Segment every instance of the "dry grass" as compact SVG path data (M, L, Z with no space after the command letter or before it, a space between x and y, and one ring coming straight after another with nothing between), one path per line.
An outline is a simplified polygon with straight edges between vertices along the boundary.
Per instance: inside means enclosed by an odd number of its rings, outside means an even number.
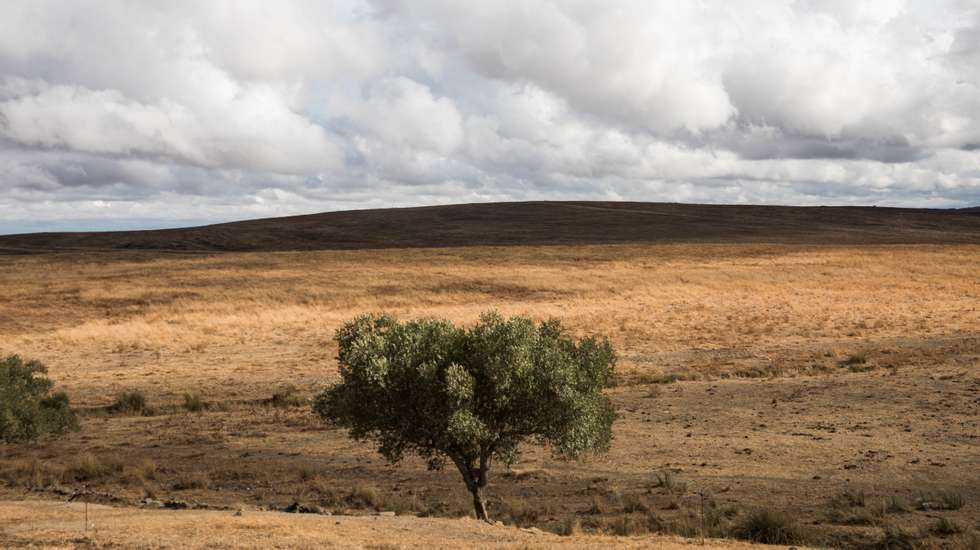
M93 505L88 506L89 528L84 527L85 511L81 503L36 501L32 502L0 502L0 547L22 546L31 541L43 541L44 547L57 548L80 547L113 548L315 548L542 548L600 548L614 545L618 548L662 548L666 550L681 550L690 547L687 541L665 536L623 539L592 535L559 536L537 531L528 532L516 528L493 526L475 520L402 517L328 517L312 514L290 514L250 511L237 515L229 511L168 511L115 508ZM726 548L761 548L745 543L709 540L703 548L710 550Z
M802 524L848 541L875 542L895 520L928 537L937 510L965 530L946 539L973 537L980 506L980 456L976 451L976 392L980 387L980 246L924 246L652 245L239 254L192 256L136 254L5 257L0 276L0 354L15 353L44 360L59 387L83 407L82 430L61 440L4 448L0 457L0 494L21 499L26 488L59 495L84 485L134 503L145 495L216 505L283 509L294 501L349 515L391 510L411 515L453 517L471 513L467 494L454 471L426 472L423 462L410 459L396 467L384 465L370 445L350 442L342 430L324 428L309 412L308 400L337 377L332 332L342 322L364 311L386 309L402 316L436 315L470 323L485 309L559 317L577 334L607 333L620 353L620 386L609 391L619 414L610 454L584 463L558 464L546 450L528 445L512 473L500 467L490 486L491 512L506 522L565 532L732 534L751 510L772 506L800 516ZM156 414L143 413L105 414L124 392L138 393ZM855 487L867 488L863 506L828 502ZM271 518L255 541L287 530ZM702 520L699 496L705 490L716 496Z
M974 332L980 324L980 291L975 273L980 271L980 248L973 246L915 246L809 247L750 245L652 245L237 254L196 257L139 255L9 257L0 273L0 352L39 357L84 404L102 404L123 388L138 387L155 400L161 394L178 403L182 394L205 385L234 385L228 396L250 393L287 382L303 389L331 375L332 332L340 323L361 312L385 309L404 316L438 315L469 323L488 307L540 317L559 316L575 331L609 334L622 354L621 376L663 382L712 376L752 377L836 367L833 357L843 358L849 366L876 362L878 350L861 348L870 339L952 336ZM818 346L832 358L797 353L797 348Z

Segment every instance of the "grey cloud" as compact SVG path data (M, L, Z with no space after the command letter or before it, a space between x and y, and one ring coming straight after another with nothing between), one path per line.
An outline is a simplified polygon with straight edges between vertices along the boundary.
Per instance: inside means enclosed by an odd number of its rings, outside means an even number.
M496 200L591 199L966 206L980 203L980 8L968 2L766 0L718 5L635 0L620 3L474 0L464 3L435 0L253 3L227 2L147 4L100 1L84 4L25 0L6 3L0 12L0 231L26 219L167 219L222 220L346 208Z

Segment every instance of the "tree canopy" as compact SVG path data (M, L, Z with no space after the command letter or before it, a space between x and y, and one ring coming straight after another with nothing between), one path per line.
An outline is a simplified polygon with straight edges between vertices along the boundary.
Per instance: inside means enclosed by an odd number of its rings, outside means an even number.
M345 324L336 334L341 382L318 396L313 408L322 417L348 429L352 439L376 441L380 453L393 464L412 452L424 458L431 469L439 469L448 458L458 469L473 496L477 518L489 520L482 494L493 461L511 463L516 459L521 442L529 441L549 445L561 458L577 458L586 453L601 453L609 449L615 412L603 389L613 384L616 357L608 339L593 337L574 339L568 335L557 319L536 323L524 315L507 318L489 311L471 328L461 328L444 319L426 318L402 322L387 314L361 316Z
M70 409L67 396L62 392L50 394L54 383L44 376L48 372L43 364L35 360L24 362L19 356L13 355L0 360L0 441L8 443L36 440L41 435L51 433L61 433L77 427L77 420L74 412Z

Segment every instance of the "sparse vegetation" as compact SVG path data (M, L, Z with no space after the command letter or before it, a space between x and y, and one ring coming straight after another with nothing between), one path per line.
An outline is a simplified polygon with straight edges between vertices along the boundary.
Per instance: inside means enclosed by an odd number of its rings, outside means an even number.
M205 411L209 409L209 403L204 400L200 395L187 393L183 397L183 408L188 411L197 413Z
M148 404L147 400L144 394L137 390L120 393L112 404L108 408L109 412L116 413L149 416L153 415L154 411Z
M865 353L860 352L849 355L840 361L839 363L841 366L852 367L856 367L867 363L867 357Z
M521 526L529 526L534 524L541 516L546 514L539 503L530 503L526 497L504 497L496 500L496 514L503 522Z
M0 447L0 488L9 500L39 488L33 499L57 498L82 486L132 500L147 494L218 506L241 502L248 510L298 501L338 513L363 514L375 509L346 504L355 485L375 486L386 510L438 518L473 512L470 499L449 476L412 471L419 462L388 469L337 430L325 430L308 408L272 404L286 380L300 389L294 395L307 399L324 388L323 364L338 352L323 336L359 311L390 308L405 316L440 315L469 327L488 303L538 319L560 315L572 334L607 333L622 356L616 372L625 385L608 393L621 415L613 448L603 461L565 468L536 447L521 458L521 472L492 479L489 512L504 521L500 500L552 505L555 514L540 513L533 526L557 531L568 516L577 519L582 532L611 532L622 514L661 520L650 532L700 533L694 488L712 487L720 507L783 501L815 537L840 532L864 534L861 543L872 543L890 523L908 530L921 548L944 543L954 548L972 534L975 490L965 435L973 435L961 415L973 409L977 374L963 367L976 355L978 318L972 274L980 268L977 246L804 247L775 245L556 247L197 255L69 254L7 257L0 278L7 293L0 304L0 350L43 358L57 389L67 390L84 423L80 434ZM829 499L849 487L866 489L866 505L851 510L872 523L842 525L827 521ZM104 414L123 388L142 391L158 415L134 420L128 413ZM837 362L859 348L867 350L866 364L900 365L899 377L850 375ZM76 458L86 452L113 466L83 482L70 475ZM171 484L195 468L213 473L209 487L176 494ZM210 401L209 413L228 402L229 414L183 415L184 392ZM936 515L948 514L965 532L939 540L926 530ZM666 470L689 486L682 498L654 485L654 473ZM637 386L645 376L690 371L699 380ZM895 467L919 473L911 487L881 472ZM635 493L641 493L652 510L626 512ZM718 536L726 535L741 518L721 519ZM875 319L854 339L855 319ZM916 278L901 277L909 264L916 267ZM767 382L729 377L776 376ZM596 515L585 514L595 498L600 504ZM829 472L847 462L857 468ZM847 417L833 412L846 405Z
M935 492L920 493L915 500L915 507L920 510L926 511L935 510L958 510L965 505L966 500L962 493L953 491L941 491Z
M172 484L172 489L177 490L192 490L207 489L210 485L211 481L210 476L207 472L198 470L192 470L179 472L178 476L174 480Z
M650 384L665 385L674 383L679 381L694 380L702 379L702 375L692 370L686 369L684 370L674 370L669 372L653 374L644 373L635 377L635 382L639 384Z
M265 404L273 407L282 408L298 407L306 404L306 400L297 394L298 391L296 387L291 385L287 385L281 387L273 393L271 397L264 401Z
M107 478L115 476L122 472L124 465L122 462L109 457L99 456L89 452L85 452L74 458L70 465L65 471L65 480L72 482L91 482L103 480Z
M0 469L0 477L10 486L34 490L41 490L63 483L65 476L64 468L46 461L42 461L36 458L23 459L10 464L5 468Z
M687 483L676 479L672 472L668 470L663 470L665 471L655 473L655 480L651 488L662 488L667 494L678 496L685 494L687 491Z
M63 392L51 393L53 383L46 377L47 369L43 364L35 360L23 361L19 356L13 355L0 359L0 442L9 443L32 441L45 434L59 434L77 428L77 417L70 407L67 395Z
M941 537L946 537L962 533L964 529L954 521L944 517L939 517L933 524L929 526L927 530L930 534Z
M356 508L369 508L379 510L383 508L385 502L377 488L371 485L354 485L346 500L347 504Z
M886 499L883 508L885 513L895 514L906 513L909 511L909 506L906 500L900 496L892 495Z
M766 544L779 544L784 545L799 544L803 542L804 538L802 530L794 518L787 513L766 508L757 508L738 520L732 531L732 535L738 538Z
M864 507L866 503L867 499L864 489L848 489L838 494L833 500L833 503L838 506L851 507Z
M580 518L576 515L572 514L565 517L557 531L558 534L565 536L576 536L582 533L582 523Z
M149 481L157 479L158 475L158 466L156 462L150 459L143 459L132 465L127 465L123 467L123 474L125 478L136 483L144 484Z

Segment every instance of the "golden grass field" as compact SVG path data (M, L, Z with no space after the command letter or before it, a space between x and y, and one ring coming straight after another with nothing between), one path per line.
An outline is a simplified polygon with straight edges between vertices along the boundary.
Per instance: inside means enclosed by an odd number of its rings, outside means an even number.
M615 547L631 549L654 548L661 550L680 550L691 547L691 541L674 537L617 537L596 535L558 536L538 530L491 526L474 519L458 519L362 516L290 515L272 512L250 512L237 515L227 511L148 511L93 505L88 506L89 529L84 531L86 512L81 503L41 502L0 502L0 514L15 524L12 531L36 542L34 548L127 547L224 548L232 541L241 545L258 548L348 548L389 549L405 547L425 548L498 549L581 549ZM707 539L701 547L707 550L730 548L749 550L768 547L749 543Z
M4 448L0 457L0 498L60 498L86 484L94 501L125 505L178 499L202 508L280 509L295 500L354 515L374 510L448 517L468 514L466 491L451 471L428 472L417 459L386 466L368 445L349 441L343 432L320 424L301 403L337 379L333 330L362 312L386 310L401 316L442 316L467 324L487 309L561 319L575 334L608 334L619 354L619 385L610 392L620 414L611 453L582 463L558 463L544 450L530 446L511 471L500 469L489 486L491 514L506 522L556 531L639 535L652 531L691 533L704 501L718 516L719 527L763 506L790 512L815 543L857 547L898 531L924 545L977 545L980 522L980 245L874 245L652 244L205 254L122 252L7 256L0 259L0 353L41 359L83 414L81 431L60 439ZM104 410L123 391L143 392L155 414L148 416L116 414ZM0 544L27 544L38 532L1 527L26 505L0 508ZM281 387L295 386L294 406L272 407L263 402ZM187 394L207 405L197 413L184 409ZM945 517L957 533L935 526Z

